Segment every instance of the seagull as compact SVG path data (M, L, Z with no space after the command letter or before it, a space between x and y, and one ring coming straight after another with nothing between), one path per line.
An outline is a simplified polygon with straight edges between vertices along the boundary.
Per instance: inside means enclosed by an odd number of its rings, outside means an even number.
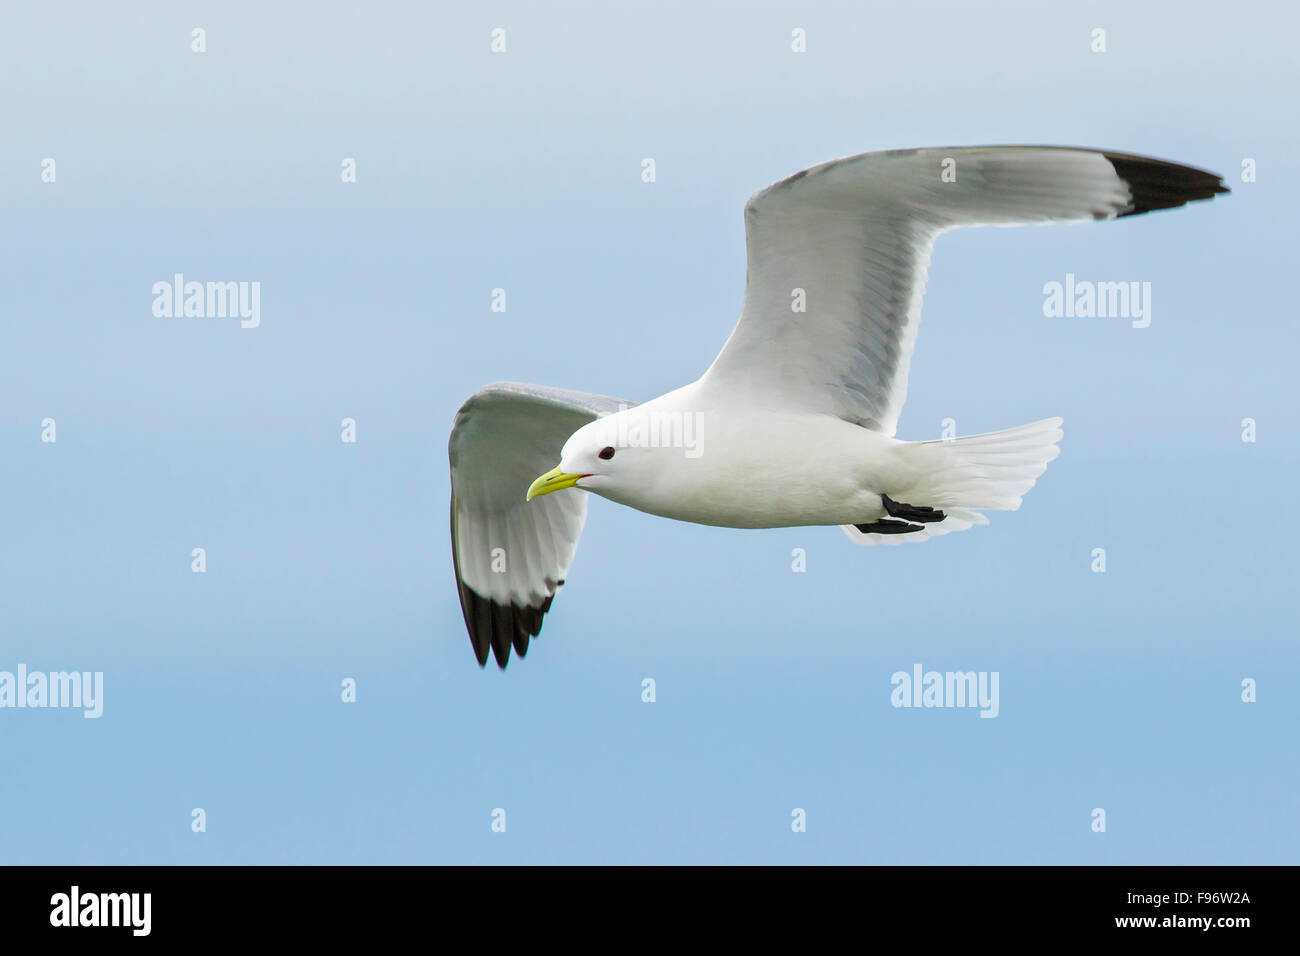
M875 151L828 162L797 173L753 195L746 204L747 280L741 317L719 355L698 380L643 404L593 394L511 382L487 384L459 408L449 440L452 554L461 607L478 664L485 667L490 650L503 670L513 649L523 658L570 567L584 525L589 492L650 514L700 524L741 529L838 525L857 544L914 542L988 523L985 510L1014 510L1059 450L1062 418L1050 418L1002 431L945 440L910 442L893 437L904 400L932 245L939 234L960 226L1034 224L1114 219L1175 207L1228 192L1218 174L1143 156L1072 147L991 146Z

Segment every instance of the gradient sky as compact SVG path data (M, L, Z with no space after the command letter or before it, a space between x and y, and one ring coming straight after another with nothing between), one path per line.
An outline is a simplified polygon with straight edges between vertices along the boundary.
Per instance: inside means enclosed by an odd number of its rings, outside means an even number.
M893 4L368 4L360 8L228 3L7 6L0 16L0 196L10 228L0 231L0 669L103 671L104 713L0 709L0 863L367 863L410 862L1297 863L1298 849L1296 558L1297 333L1291 289L1296 223L1295 9L1281 3ZM479 671L457 607L447 532L447 435L457 406L482 383L509 378L645 400L699 376L739 314L744 278L743 201L771 181L830 158L878 148L977 143L1083 144L1176 159L1223 173L1234 194L1182 210L1075 228L963 230L938 241L900 438L936 438L946 417L965 435L1063 415L1063 450L1017 513L919 547L856 549L834 527L742 532L666 522L592 498L588 526L567 584L526 660ZM261 324L153 317L151 285L180 272L193 279L261 282ZM890 674L925 669L998 671L1001 714L892 708ZM1042 287L1065 278L1152 282L1152 323L1044 317ZM807 29L808 53L790 52L792 28ZM507 53L488 51L493 27L506 28ZM1107 30L1107 53L1089 52L1093 27ZM193 27L207 29L207 53L190 52ZM192 548L206 548L207 573L190 572ZM358 182L339 181L344 157L357 159ZM357 443L340 442L342 418L357 420ZM642 158L656 159L657 183L640 182ZM791 573L791 549L806 549L807 573ZM507 289L508 312L489 311L495 287ZM345 677L357 680L357 703L339 701ZM1089 570L1095 547L1107 549L1106 574ZM1258 182L1240 182L1244 158L1257 160ZM807 833L791 832L792 809L806 809ZM41 443L44 418L57 420L57 443ZM1258 702L1241 702L1244 678L1257 680ZM191 832L193 808L206 810L207 833ZM57 182L41 182L43 158L56 159ZM1095 807L1107 810L1107 833L1090 830Z

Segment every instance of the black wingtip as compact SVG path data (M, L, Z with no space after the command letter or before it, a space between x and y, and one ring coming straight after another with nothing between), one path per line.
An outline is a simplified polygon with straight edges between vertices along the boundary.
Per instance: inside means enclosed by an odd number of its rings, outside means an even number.
M513 609L507 605L501 605L493 602L491 645L494 657L499 668L504 670L509 660L513 641L514 621Z
M1116 153L1104 153L1107 159L1129 188L1131 195L1130 204L1119 213L1119 217L1143 214L1150 211L1180 207L1190 202L1208 199L1230 192L1218 175L1201 169L1136 155Z
M480 668L485 668L490 654L502 671L507 667L512 647L519 657L524 657L532 639L540 634L545 613L549 610L553 599L552 594L538 607L504 604L482 596L462 582L459 587L463 614L475 656Z

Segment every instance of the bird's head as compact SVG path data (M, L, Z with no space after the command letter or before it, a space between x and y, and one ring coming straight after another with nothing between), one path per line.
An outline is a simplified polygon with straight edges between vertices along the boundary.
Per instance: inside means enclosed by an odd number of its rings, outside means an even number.
M560 464L535 480L527 491L527 499L574 487L599 493L615 490L621 483L631 480L640 469L633 459L638 457L635 453L644 449L629 447L626 437L626 426L617 421L622 412L589 423L572 434L562 447Z
M527 499L574 486L594 492L612 500L638 507L679 490L683 474L682 459L688 464L703 455L702 415L697 412L653 402L627 408L584 425L572 434L563 446L559 465L533 482L527 493Z

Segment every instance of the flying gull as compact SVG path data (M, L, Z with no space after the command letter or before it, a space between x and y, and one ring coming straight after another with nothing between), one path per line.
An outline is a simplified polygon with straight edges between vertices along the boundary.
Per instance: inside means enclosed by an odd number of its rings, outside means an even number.
M480 667L491 651L503 669L513 649L523 657L571 564L586 517L586 492L662 517L736 529L838 524L856 544L914 542L988 523L984 510L1014 510L1058 451L1062 419L1051 418L1003 431L948 440L909 442L893 438L905 395L930 254L936 236L950 228L1113 219L1179 206L1228 191L1217 174L1141 156L1076 148L997 146L872 152L813 166L755 194L745 207L748 277L741 317L721 352L699 380L643 404L533 385L501 382L483 387L460 408L450 437L452 550L463 615Z

